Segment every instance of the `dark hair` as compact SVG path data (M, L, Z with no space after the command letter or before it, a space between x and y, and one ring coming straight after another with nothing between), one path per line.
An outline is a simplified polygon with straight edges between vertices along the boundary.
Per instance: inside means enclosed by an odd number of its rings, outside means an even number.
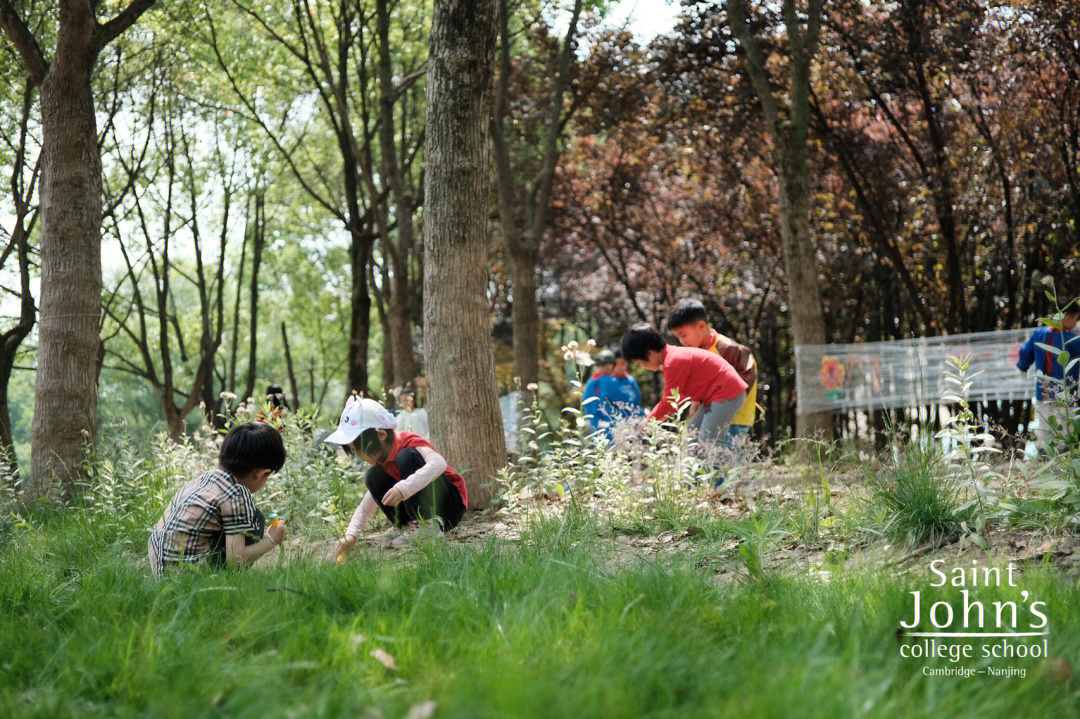
M1080 298L1076 298L1069 303L1065 305L1065 309L1063 311L1063 315L1080 315Z
M652 326L646 323L634 325L623 338L621 346L623 356L629 361L646 359L650 350L663 351L667 344L662 335Z
M254 422L234 426L224 438L219 451L219 465L224 469L236 477L243 477L258 469L269 469L277 473L285 464L286 454L281 436L277 429L265 423Z
M395 438L395 433L393 429L389 429L383 430L388 434L385 442L378 437L378 428L370 428L365 430L353 440L350 446L360 453L367 455L379 455L385 449L393 445Z
M616 358L615 353L608 349L604 349L597 353L595 360L596 366L601 366L614 364Z
M668 318L666 326L667 330L673 330L696 322L700 320L708 323L708 315L704 305L701 301L696 299L686 298L678 302L673 309Z
M266 398L273 408L278 408L291 409L285 397L282 387L275 385L269 385L266 391Z

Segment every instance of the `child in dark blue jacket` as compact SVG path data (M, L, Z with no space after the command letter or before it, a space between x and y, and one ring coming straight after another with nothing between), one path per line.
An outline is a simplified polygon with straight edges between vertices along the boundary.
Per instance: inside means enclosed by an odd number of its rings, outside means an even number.
M598 396L598 392L601 381L613 373L615 362L615 355L609 350L601 350L596 356L594 373L585 384L582 393L582 411L586 416L593 430L599 430L601 418L599 410L601 404Z
M1066 306L1061 322L1061 329L1042 327L1035 330L1030 338L1020 349L1017 365L1017 369L1026 372L1033 364L1038 373L1036 392L1036 412L1038 416L1037 444L1040 449L1044 449L1049 432L1048 419L1052 414L1063 417L1076 409L1077 389L1080 384L1080 364L1066 374L1066 367L1059 362L1059 355L1038 346L1045 345L1067 352L1073 358L1080 357L1080 336L1073 331L1080 320L1080 302L1073 302Z
M619 350L615 354L614 372L610 375L601 378L597 386L599 425L606 433L609 440L614 440L614 429L617 424L629 418L645 416L640 404L642 393L635 379L628 374L628 365Z

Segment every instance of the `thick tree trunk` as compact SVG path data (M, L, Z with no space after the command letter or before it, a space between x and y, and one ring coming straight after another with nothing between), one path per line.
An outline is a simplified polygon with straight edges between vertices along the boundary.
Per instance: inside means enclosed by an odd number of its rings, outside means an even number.
M538 380L540 324L537 296L537 264L538 252L521 243L517 251L509 254L512 272L513 300L511 310L513 333L513 370L515 378L520 378L522 388Z
M28 500L58 492L68 497L83 474L82 465L86 448L93 445L97 434L97 362L100 350L101 272L100 239L101 209L101 164L98 150L91 76L95 58L93 48L95 23L91 12L77 22L70 17L60 24L56 55L41 86L40 102L42 118L42 172L40 196L42 223L39 340L32 433L31 478L25 487Z
M485 295L487 219L490 186L488 134L491 104L491 87L498 9L496 0L435 0L426 86L427 164L425 178L425 206L424 351L429 380L434 444L466 479L472 508L484 508L491 502L491 477L505 464L506 454L496 387L489 309Z

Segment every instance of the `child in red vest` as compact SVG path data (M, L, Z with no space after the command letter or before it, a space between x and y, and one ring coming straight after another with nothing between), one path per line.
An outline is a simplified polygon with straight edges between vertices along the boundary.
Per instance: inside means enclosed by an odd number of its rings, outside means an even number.
M467 493L464 479L450 468L445 460L423 436L409 432L397 432L395 418L375 400L353 396L348 401L340 419L338 429L323 441L339 445L373 466L366 473L367 492L354 513L344 538L338 541L337 552L340 556L353 550L360 532L378 508L391 522L392 528L375 539L382 546L404 547L408 545L404 530L411 522L419 521L424 531L442 532L451 529L459 523L467 507Z

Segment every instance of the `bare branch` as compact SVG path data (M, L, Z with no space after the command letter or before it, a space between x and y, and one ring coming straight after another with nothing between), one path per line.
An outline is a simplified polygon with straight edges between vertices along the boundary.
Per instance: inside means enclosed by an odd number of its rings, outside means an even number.
M48 71L49 66L35 38L25 23L18 15L8 0L0 0L0 26L7 35L19 54L31 78L35 85L40 85Z
M99 51L133 24L154 4L155 0L133 0L111 20L99 26L95 34L95 46Z

